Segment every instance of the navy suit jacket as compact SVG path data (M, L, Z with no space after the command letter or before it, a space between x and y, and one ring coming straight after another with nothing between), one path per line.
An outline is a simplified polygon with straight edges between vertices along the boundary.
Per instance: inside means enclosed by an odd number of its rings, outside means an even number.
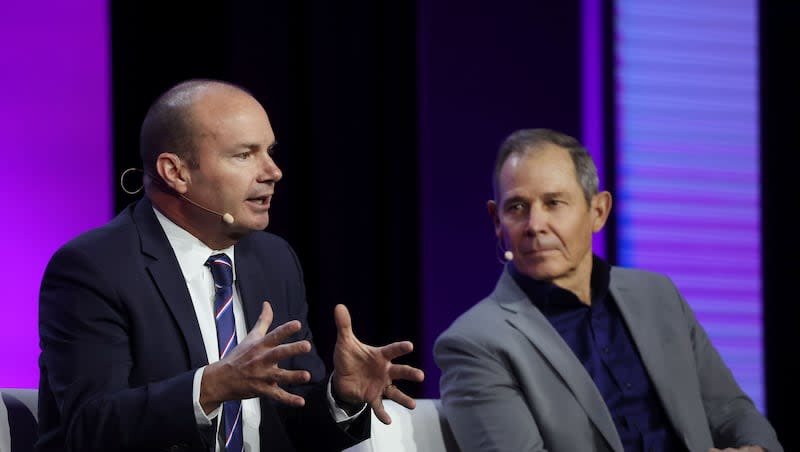
M41 287L39 328L41 340L38 451L135 451L166 450L213 451L215 428L197 426L191 397L194 372L208 362L192 301L175 255L146 198L128 207L107 225L77 237L56 252L47 267ZM345 432L331 417L325 396L326 372L314 348L312 352L279 363L285 369L306 369L312 373L312 384L286 388L307 398L304 408L289 408L262 397L260 433L261 451L340 450L369 436L369 415L361 415ZM249 332L260 314L262 301L270 301L275 315L271 329L295 318L304 328L289 340L313 339L308 328L303 274L296 255L283 239L265 232L254 232L236 244L237 283Z

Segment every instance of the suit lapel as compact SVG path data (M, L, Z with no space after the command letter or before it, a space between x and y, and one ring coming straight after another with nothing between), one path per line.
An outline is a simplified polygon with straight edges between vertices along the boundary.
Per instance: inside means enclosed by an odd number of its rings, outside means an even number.
M663 319L656 313L647 311L649 304L638 302L632 289L613 276L616 269L612 269L610 292L614 298L631 335L646 370L661 401L667 415L675 430L689 450L693 450L690 439L685 433L692 430L692 426L686 424L692 419L681 410L683 404L676 388L681 387L679 366L668 366L667 362L671 353L668 349L671 338L663 336L661 325Z
M506 270L501 277L492 296L498 300L501 306L509 312L508 322L526 336L559 375L584 409L594 425L610 445L613 450L621 452L623 448L620 439L604 401L593 381L571 349L552 326L546 318L532 303Z
M267 298L259 302L255 301L259 293L262 293L258 286L261 280L258 276L258 262L247 247L236 245L236 281L245 317L248 332L252 329L261 312L261 302L270 300Z
M207 356L195 311L181 270L173 251L152 209L152 204L145 198L138 202L134 209L134 220L139 232L143 254L153 259L147 265L147 269L159 291L163 300L168 307L183 336L192 367L196 368L207 364Z
M286 319L285 305L281 291L284 283L275 279L275 272L268 269L269 263L266 259L259 259L251 242L251 237L244 237L236 246L236 281L244 312L248 331L252 329L261 312L263 301L270 301L273 311L274 319ZM270 330L277 326L274 320Z

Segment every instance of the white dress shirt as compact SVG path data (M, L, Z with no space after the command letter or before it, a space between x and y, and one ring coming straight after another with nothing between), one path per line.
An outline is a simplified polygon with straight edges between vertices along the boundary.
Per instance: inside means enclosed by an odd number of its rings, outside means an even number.
M155 213L175 254L188 289L200 328L207 356L208 363L219 361L219 356L215 317L213 310L215 292L213 278L209 268L204 264L211 255L226 253L232 262L234 284L233 297L233 310L236 327L237 343L241 343L247 334L243 308L238 288L236 284L236 260L233 246L222 250L213 250L187 231L176 224L154 208ZM248 452L260 452L259 429L261 417L259 398L241 400L244 450ZM198 425L212 425L212 420L221 415L222 405L207 415L200 406L200 388L205 366L195 372L193 387L193 397L195 417ZM327 394L330 410L336 422L346 422L359 416L366 407L366 403L356 415L350 416L335 404L331 391L331 383L329 379ZM220 451L219 441L216 446L216 451Z

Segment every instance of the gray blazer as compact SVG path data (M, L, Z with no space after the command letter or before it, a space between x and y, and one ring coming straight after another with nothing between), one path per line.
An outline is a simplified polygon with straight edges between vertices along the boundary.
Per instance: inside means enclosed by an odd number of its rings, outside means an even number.
M493 293L462 315L438 339L435 346L435 359L442 372L440 384L444 410L462 451L623 451L622 444L603 399L585 368L549 322L527 297L506 269L501 276ZM610 291L616 301L667 414L679 437L690 451L706 451L712 447L727 447L754 444L767 448L771 452L782 451L774 430L739 387L683 298L669 279L658 274L612 267L610 278Z

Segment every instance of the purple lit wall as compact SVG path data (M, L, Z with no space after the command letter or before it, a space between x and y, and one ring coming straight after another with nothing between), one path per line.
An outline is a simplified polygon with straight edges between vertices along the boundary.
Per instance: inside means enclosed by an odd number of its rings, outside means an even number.
M581 54L582 72L581 76L582 92L582 134L580 139L594 161L597 168L601 190L606 190L604 164L604 149L605 123L604 98L603 94L604 86L604 60L603 45L604 41L602 0L582 0L581 9L581 29L582 33ZM602 257L607 258L606 248L605 229L593 235L592 251Z
M617 112L617 199L619 264L663 272L675 281L742 387L763 411L763 391L760 256L759 130L757 2L753 1L704 1L618 0L615 5Z
M4 276L6 288L0 325L0 342L3 348L0 364L0 387L36 387L38 383L38 355L37 308L39 284L47 261L58 247L77 234L107 221L112 213L111 182L110 103L110 72L108 42L108 14L105 0L89 0L81 2L37 1L13 1L4 1L0 9L0 150L4 158L0 170L4 206L0 214L3 230L0 248L12 265L7 263Z

